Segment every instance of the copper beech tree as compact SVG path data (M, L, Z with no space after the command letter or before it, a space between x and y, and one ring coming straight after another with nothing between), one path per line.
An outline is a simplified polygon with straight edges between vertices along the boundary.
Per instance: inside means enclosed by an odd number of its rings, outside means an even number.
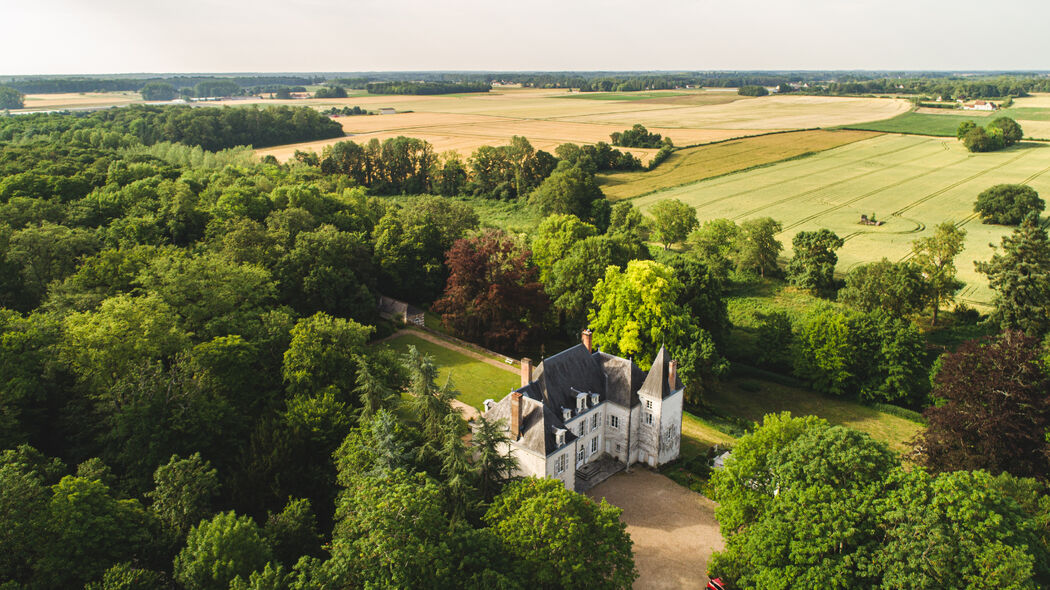
M518 349L540 332L543 319L549 305L549 300L538 278L538 270L531 262L531 252L512 237L499 230L489 230L474 237L458 240L445 256L449 274L444 294L433 306L441 314L444 322L457 335L499 350Z

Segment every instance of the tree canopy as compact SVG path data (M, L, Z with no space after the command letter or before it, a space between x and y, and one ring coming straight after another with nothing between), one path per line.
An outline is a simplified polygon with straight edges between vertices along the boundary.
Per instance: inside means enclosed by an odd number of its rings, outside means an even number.
M1046 204L1032 187L1024 185L999 184L981 192L978 196L974 209L981 217L982 222L1003 225L1017 225L1030 213L1034 212L1039 215L1044 209Z

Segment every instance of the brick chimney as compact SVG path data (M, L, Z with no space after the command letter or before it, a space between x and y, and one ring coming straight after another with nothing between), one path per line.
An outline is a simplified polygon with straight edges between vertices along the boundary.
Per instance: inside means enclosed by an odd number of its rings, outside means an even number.
M510 437L512 441L516 441L520 437L522 405L522 394L519 392L511 392L510 409Z
M522 358L520 362L521 366L521 386L524 387L532 382L532 370L533 368L531 359L527 358Z
M589 352L593 352L592 343L592 331L589 329L584 329L581 334L581 339L583 344L588 351Z
M677 372L678 365L678 361L671 359L668 364L668 378L669 390L672 392L676 390Z

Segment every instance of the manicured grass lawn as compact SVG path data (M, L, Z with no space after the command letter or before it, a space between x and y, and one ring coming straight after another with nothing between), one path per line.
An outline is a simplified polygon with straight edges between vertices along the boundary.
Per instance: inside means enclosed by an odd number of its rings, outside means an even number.
M899 452L907 451L907 442L922 428L921 424L846 400L824 396L807 390L754 379L730 379L720 385L717 390L706 395L708 402L719 412L753 421L760 422L765 414L789 411L795 416L814 415L824 418L832 424L846 426L868 433L874 439L886 443L892 449Z
M513 372L502 370L453 350L444 347L411 334L406 334L383 343L399 351L406 351L409 346L415 346L420 352L433 356L439 369L438 386L443 385L446 379L451 378L454 386L460 393L459 400L479 409L483 409L483 401L490 398L497 401L514 389L520 386L520 378Z
M707 450L717 444L731 444L735 438L713 427L704 419L687 412L683 412L681 449L680 456L682 461L686 461L694 457L705 454Z

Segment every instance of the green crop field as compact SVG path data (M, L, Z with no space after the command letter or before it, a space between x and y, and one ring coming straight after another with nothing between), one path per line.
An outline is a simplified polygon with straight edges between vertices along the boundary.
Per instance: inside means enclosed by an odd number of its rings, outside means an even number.
M498 400L514 389L520 386L520 377L514 372L500 369L471 357L411 334L404 334L385 342L396 350L403 352L413 345L421 352L432 356L438 368L438 386L444 385L446 379L451 378L454 386L460 393L459 400L478 409L483 409L483 401L490 398Z
M988 117L985 113L970 115L956 114L953 110L952 114L939 114L908 112L889 119L866 123L856 124L845 126L849 129L875 131L891 133L900 133L951 137L955 137L960 124L965 121L974 121L981 125L988 121L980 121Z
M935 226L944 221L954 222L968 232L966 247L957 260L960 278L967 283L959 298L966 303L987 305L993 297L983 276L976 273L972 261L989 259L992 252L989 243L998 243L1012 228L980 224L972 210L978 192L998 183L1027 183L1045 196L1050 194L1050 144L1023 142L1000 152L970 155L957 140L915 136L884 135L825 151L810 157L678 187L645 196L632 201L644 210L661 199L679 199L697 208L699 219L727 218L740 221L750 218L770 216L782 223L785 230L779 235L789 257L792 237L799 231L829 228L847 241L839 254L838 270L843 272L860 263L882 259L901 260L909 257L911 241L931 234ZM860 214L874 215L886 223L879 227L860 225Z
M1050 121L1050 109L1046 108L1030 107L1012 107L1001 112L1001 116L1005 116L1013 118L1019 121Z

